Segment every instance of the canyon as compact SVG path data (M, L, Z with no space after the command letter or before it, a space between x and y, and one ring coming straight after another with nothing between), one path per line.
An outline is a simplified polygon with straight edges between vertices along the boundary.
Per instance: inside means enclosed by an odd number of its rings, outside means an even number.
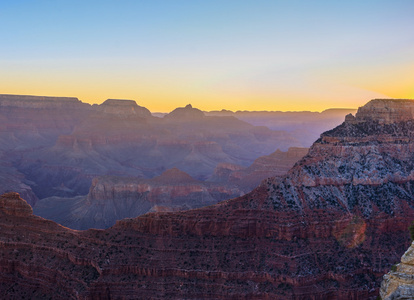
M160 175L168 169L177 168L187 173L195 179L205 181L212 175L218 164L225 163L248 167L260 156L272 154L277 148L285 152L290 147L301 146L301 142L294 138L287 131L277 131L261 126L255 126L231 116L222 117L207 116L201 111L189 105L176 109L162 118L153 117L149 110L132 100L109 99L99 105L86 104L75 98L46 97L11 95L0 95L0 166L0 178L7 178L0 187L0 192L15 191L20 193L32 206L40 199L51 197L72 197L83 196L87 194L94 178L101 176L114 176L144 178L150 179Z
M109 176L102 176L94 178L91 186L87 195L68 198L62 197L49 197L38 201L34 207L34 214L52 220L69 228L82 230L92 228L104 229L113 226L117 220L135 217L151 211L174 211L191 209L214 204L220 201L238 197L250 191L266 178L285 174L293 165L307 153L308 148L290 148L285 152L278 150L268 156L258 157L248 169L238 165L224 163L218 164L212 177L205 181L196 180L188 174L176 168L167 170L160 175L150 179L131 177Z
M374 299L378 295L382 276L397 262L411 243L407 229L414 216L414 120L406 115L407 110L413 111L414 102L409 100L374 99L359 109L355 116L349 114L342 124L322 134L303 157L284 175L266 179L254 190L240 197L223 201L218 204L186 211L172 212L154 211L136 218L129 218L117 221L115 225L105 230L93 229L82 231L72 230L32 214L31 208L17 193L7 193L0 197L0 291L12 298L40 298L48 296L54 299L132 299L137 297L145 299ZM240 170L229 167L227 173L217 170L216 176L224 176Z

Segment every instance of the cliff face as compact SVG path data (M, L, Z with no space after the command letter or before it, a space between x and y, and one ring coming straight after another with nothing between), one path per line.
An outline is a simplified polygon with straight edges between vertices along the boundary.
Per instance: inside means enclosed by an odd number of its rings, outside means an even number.
M211 206L184 212L152 213L133 219L118 221L116 225L106 230L72 231L34 216L7 215L0 208L0 240L1 292L13 298L26 294L43 293L55 298L103 299L118 298L167 299L369 299L378 296L381 275L397 261L409 244L407 228L414 216L412 166L413 120L396 123L381 123L373 118L365 122L345 123L325 134L311 147L308 154L282 178L277 180L270 179L249 194Z
M401 122L411 120L414 118L414 105L412 100L404 99L393 100L387 99L374 99L369 102L358 110L356 117L357 121L362 122L371 120L373 118L380 123L387 124Z

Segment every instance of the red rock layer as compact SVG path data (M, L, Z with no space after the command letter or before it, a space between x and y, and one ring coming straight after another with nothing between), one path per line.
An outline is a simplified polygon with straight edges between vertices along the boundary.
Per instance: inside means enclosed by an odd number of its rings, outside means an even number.
M412 120L396 123L382 123L373 118L363 122L346 122L333 130L325 133L312 147L307 155L281 179L267 181L248 195L212 206L178 213L151 213L135 219L123 219L110 229L75 232L33 216L6 215L4 206L0 209L1 245L1 291L13 297L40 291L55 298L68 297L83 299L169 299L367 299L376 297L382 275L393 263L397 262L409 243L407 228L414 216L414 182L411 178L414 168L412 149L414 142L414 124ZM4 201L6 206L14 202Z

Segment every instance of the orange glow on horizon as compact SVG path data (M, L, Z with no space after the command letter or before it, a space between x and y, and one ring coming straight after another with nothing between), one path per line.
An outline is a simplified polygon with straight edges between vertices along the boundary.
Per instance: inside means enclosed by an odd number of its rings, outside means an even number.
M37 95L42 96L76 97L83 102L94 104L99 104L110 98L135 100L139 106L143 106L154 112L169 112L176 108L191 104L195 107L207 111L225 109L235 111L241 110L258 111L322 111L329 108L357 108L374 98L414 98L414 71L414 65L407 66L403 64L399 66L390 65L386 68L359 69L336 68L326 69L298 78L300 82L296 83L296 77L281 83L273 83L262 84L249 78L236 78L232 77L207 81L201 75L192 79L189 72L185 71L175 78L173 72L163 74L160 70L149 71L144 75L135 71L125 72L114 70L111 74L98 69L77 75L76 68L62 73L58 69L53 72L37 72L35 77L29 73L21 73L15 70L4 74L0 73L0 93L5 94Z

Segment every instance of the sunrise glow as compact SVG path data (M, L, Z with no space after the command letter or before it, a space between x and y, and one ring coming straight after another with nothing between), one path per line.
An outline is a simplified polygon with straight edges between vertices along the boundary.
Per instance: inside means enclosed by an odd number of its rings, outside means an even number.
M307 110L318 111L331 107L359 107L372 98L414 98L414 41L412 37L414 1L351 1L330 3L326 1L253 1L157 1L86 1L55 2L45 1L16 1L0 4L0 30L2 38L0 53L0 93L54 96L74 96L85 102L100 103L109 98L133 99L150 110L167 112L188 103L205 110L225 109L236 110Z

